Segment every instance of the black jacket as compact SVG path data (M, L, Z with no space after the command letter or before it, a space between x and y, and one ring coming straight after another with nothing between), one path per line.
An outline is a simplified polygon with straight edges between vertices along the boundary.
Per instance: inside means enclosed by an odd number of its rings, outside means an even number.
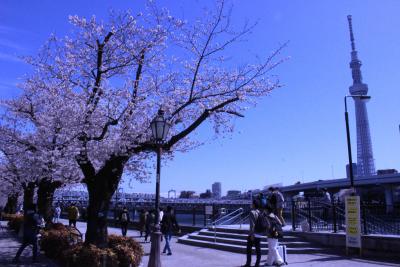
M121 223L129 223L130 221L130 216L128 210L123 210L120 214L119 219ZM126 214L127 218L127 220L125 221L122 220L122 217L124 213Z
M175 215L170 213L166 213L163 217L161 223L161 232L164 234L170 233L174 231L179 231L179 226L176 219Z

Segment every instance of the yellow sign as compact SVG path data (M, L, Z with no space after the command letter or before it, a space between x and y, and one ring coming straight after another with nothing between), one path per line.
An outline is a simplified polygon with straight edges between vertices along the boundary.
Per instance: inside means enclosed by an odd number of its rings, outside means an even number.
M352 247L361 248L361 229L360 206L360 196L347 196L345 199L346 222L346 247Z

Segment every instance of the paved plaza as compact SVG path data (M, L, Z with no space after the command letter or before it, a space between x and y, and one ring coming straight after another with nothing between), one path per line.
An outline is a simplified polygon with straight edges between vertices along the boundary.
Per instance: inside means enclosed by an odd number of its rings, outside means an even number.
M0 267L5 267L18 266L23 267L27 266L42 267L56 267L58 266L50 261L51 260L46 259L44 255L40 252L38 258L39 262L34 264L31 263L32 257L32 247L30 246L25 249L22 254L20 258L20 264L10 264L21 244L19 240L17 239L15 234L8 230L6 227L7 222L1 221L0 238Z
M233 253L212 249L190 246L177 243L177 239L173 237L172 244L172 251L173 255L169 256L162 254L161 258L163 267L203 267L207 266L218 267L238 267L245 264L245 254ZM377 261L369 259L364 259L347 257L331 251L327 250L326 253L312 254L288 254L288 262L290 266L338 266L342 267L367 266L400 266L400 263ZM30 264L31 256L31 249L26 249L21 258L21 265L11 264L11 261L15 254L20 244L16 237L7 230L3 228L0 233L0 267L20 266L55 267L57 266L42 255L39 257L40 263L34 264ZM145 253L142 263L139 267L147 267L150 249L150 243L143 242L143 238L140 238L138 231L132 230L128 230L128 236L135 238L143 245ZM78 222L77 226L83 234L86 228L86 223ZM109 233L120 234L120 229L109 226ZM262 263L265 263L266 256L262 256ZM255 261L255 257L253 257L253 265ZM68 223L63 219L64 224ZM5 226L5 221L1 223Z

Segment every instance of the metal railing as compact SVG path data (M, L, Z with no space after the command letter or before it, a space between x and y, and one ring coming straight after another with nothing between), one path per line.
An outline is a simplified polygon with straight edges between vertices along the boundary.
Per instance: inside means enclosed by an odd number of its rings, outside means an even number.
M345 208L344 203L336 200L329 203L323 201L319 198L307 198L302 200L292 201L287 207L291 215L292 228L294 231L300 228L304 231L313 231L317 232L324 231L331 231L335 233L339 231L346 231ZM360 205L361 217L361 230L364 235L371 234L400 235L400 205L371 204L361 201Z
M212 222L213 227L214 226L219 225L224 225L231 224L241 217L244 211L243 208L240 208L236 210L221 217Z
M217 226L220 225L226 225L233 224L237 222L242 220L242 216L244 212L243 208L240 208L223 216L217 219L212 222L212 228L214 232L214 243L216 243L217 235L216 236L217 230Z

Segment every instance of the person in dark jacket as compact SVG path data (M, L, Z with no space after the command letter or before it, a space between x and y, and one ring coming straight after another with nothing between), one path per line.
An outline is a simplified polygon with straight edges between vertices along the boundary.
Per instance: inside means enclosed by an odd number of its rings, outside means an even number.
M79 217L79 209L74 205L76 204L72 204L68 209L68 213L69 225L70 227L73 226L76 228L76 224L77 220Z
M121 213L120 214L119 218L121 226L122 235L125 237L127 233L128 225L130 221L130 218L129 213L126 207L123 207L123 209Z
M261 254L261 249L260 245L261 239L265 234L266 233L257 233L255 227L256 222L261 213L260 208L260 201L257 199L253 199L252 208L250 212L249 218L250 222L249 228L248 239L247 237L246 264L242 267L250 267L251 265L252 250L253 244L256 249L257 258L256 259L255 267L259 267L260 266Z
M172 255L172 252L170 246L170 242L172 235L173 232L176 231L180 232L180 229L176 219L175 215L171 206L167 206L167 210L166 212L163 216L163 218L161 222L161 231L164 236L165 240L165 245L163 251L165 254L168 250L168 255Z
M154 227L155 221L155 211L153 210L152 209L148 215L147 214L145 229L145 242L147 242L147 240L151 233Z
M37 206L33 205L24 212L23 232L23 241L13 261L14 263L18 263L20 255L27 246L32 245L32 251L33 253L32 262L37 262L37 250L38 246L37 241L37 236L42 223L42 220L40 216L36 211L36 207Z
M146 232L146 221L148 214L148 213L145 209L141 209L139 217L139 225L140 237L141 237L144 235L142 234Z

